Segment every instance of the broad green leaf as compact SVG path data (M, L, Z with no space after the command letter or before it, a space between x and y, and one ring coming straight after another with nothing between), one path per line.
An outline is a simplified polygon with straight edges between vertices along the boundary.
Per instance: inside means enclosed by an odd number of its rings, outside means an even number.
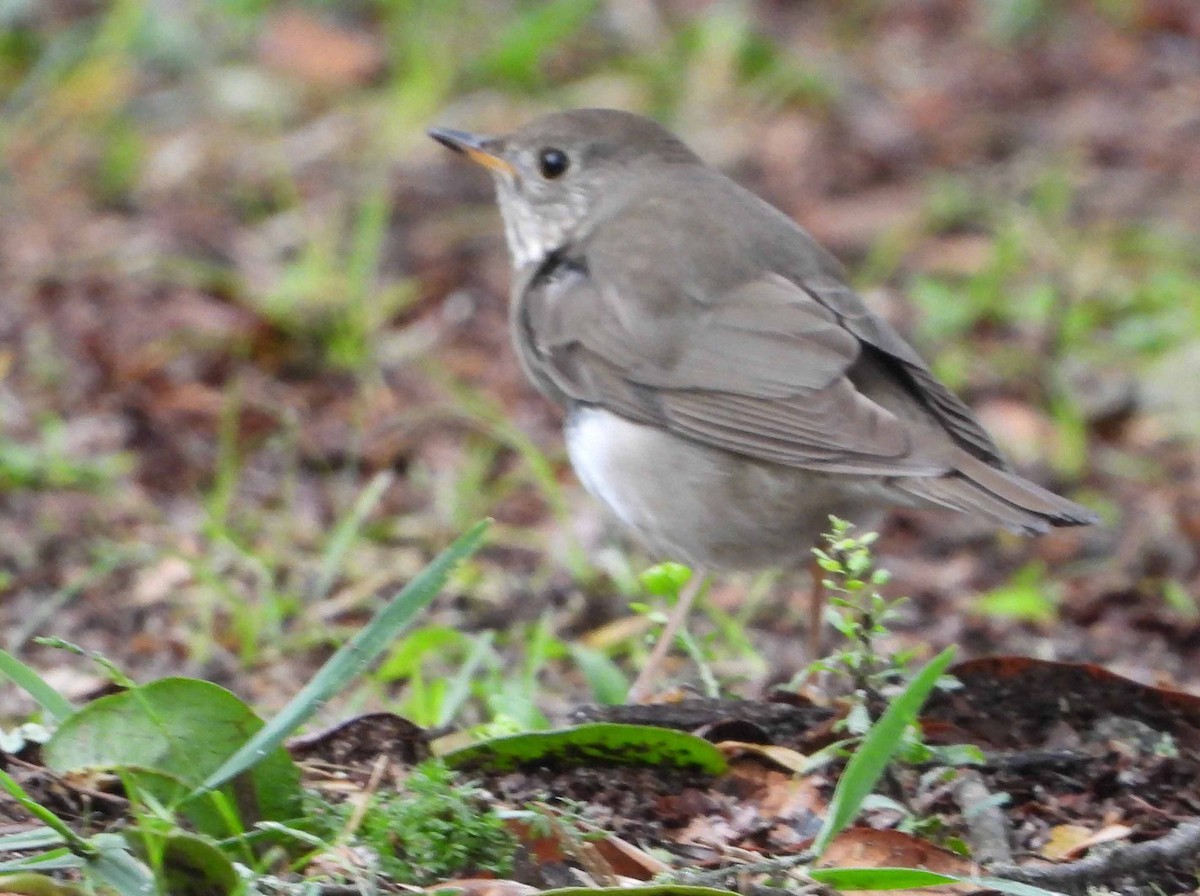
M916 720L920 708L953 658L954 648L949 647L928 663L892 701L882 715L869 729L839 779L823 825L812 846L817 855L822 854L834 837L850 823L857 814L866 796L871 793L902 741L905 729Z
M921 869L896 867L883 867L879 868L839 868L811 870L808 875L814 880L842 889L864 890L905 889L925 887L957 882L963 879L949 875Z
M237 696L210 682L184 678L167 678L95 700L64 721L42 750L46 766L60 773L98 769L122 772L164 804L184 808L202 830L219 836L231 832L208 804L182 805L194 790L263 727L263 723ZM247 779L234 784L242 824L248 826L262 819L285 820L300 813L299 771L282 747L263 752Z
M1025 883L990 877L979 877L944 874L920 869L898 868L832 868L811 870L808 875L814 880L840 889L853 890L883 890L912 889L949 884L962 883L1015 896L1064 896L1059 892L1045 889Z
M571 728L520 734L496 738L453 751L442 757L450 767L483 767L492 770L506 770L533 763L558 765L566 767L597 764L697 769L712 774L721 774L728 768L725 759L713 744L694 735L668 728L614 723L590 723Z

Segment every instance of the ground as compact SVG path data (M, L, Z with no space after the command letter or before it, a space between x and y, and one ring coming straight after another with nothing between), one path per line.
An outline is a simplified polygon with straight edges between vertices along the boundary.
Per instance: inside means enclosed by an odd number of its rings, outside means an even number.
M1195 708L1155 717L1160 685L1200 694L1200 422L1192 384L1200 373L1200 7L1188 0L1018 2L547 4L351 4L339 9L255 2L189 10L147 1L99 5L62 0L10 10L0 42L0 589L4 645L74 701L102 692L109 677L89 659L32 640L54 635L106 656L136 680L190 674L227 686L265 714L282 705L372 610L477 518L495 517L487 543L377 671L325 707L316 725L383 708L425 725L564 722L577 706L616 695L610 658L628 675L646 656L637 573L652 561L624 542L566 468L557 413L523 380L508 341L506 256L486 177L422 135L433 124L500 132L553 107L610 104L658 115L709 160L798 220L847 264L852 280L972 406L1021 472L1100 511L1102 524L1021 540L942 514L894 513L883 522L875 556L893 574L886 593L910 596L885 643L927 657L954 643L961 659L999 655L1096 664L1138 683L1039 666L1023 686L1084 695L1053 715L1035 715L995 666L971 679L967 705L996 707L1010 740L964 723L955 734L990 751L1067 750L1070 770L997 764L983 787L1037 802L1039 821L1017 820L1017 841L1032 850L1055 824L1124 825L1146 840L1197 814ZM805 665L804 607L784 581L739 578L717 581L693 625L714 675L736 695L758 699ZM1125 718L1173 740L1177 756L1130 748L1104 726ZM33 709L20 691L4 690L0 710L11 727ZM462 700L449 704L444 682L474 662ZM699 680L682 654L662 687ZM1072 809L1046 789L1042 774L1070 784ZM949 725L965 707L937 704Z

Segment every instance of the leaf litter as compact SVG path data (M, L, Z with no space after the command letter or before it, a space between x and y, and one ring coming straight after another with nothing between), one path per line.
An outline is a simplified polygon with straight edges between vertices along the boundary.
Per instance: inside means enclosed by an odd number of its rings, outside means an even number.
M284 279L294 246L314 237L278 206L270 140L198 105L193 116L146 138L146 172L122 200L97 196L87 131L47 145L19 133L6 150L13 191L0 212L0 369L6 442L33 450L36 465L0 495L1 623L15 648L79 701L107 686L78 660L28 643L32 634L52 633L106 654L138 679L193 673L231 688L256 705L278 705L319 665L323 650L271 618L278 596L302 594L319 571L321 540L374 472L398 473L370 520L378 541L356 546L332 586L338 631L351 631L367 599L409 579L438 547L472 521L455 517L455 476L472 463L510 535L480 556L482 586L465 580L434 614L435 622L469 633L548 618L563 638L583 638L627 613L616 587L573 579L555 501L525 475L520 450L452 401L446 381L467 385L545 453L589 550L608 537L592 505L579 496L562 461L556 418L526 387L506 342L506 269L494 220L462 209L487 204L486 188L420 151L404 156L387 182L393 212L378 276L383 287L409 280L416 293L384 322L371 375L328 366L320 314L298 322L275 315L264 298ZM1138 368L1110 370L1104 400L1082 403L1086 457L1073 461L1035 363L1048 334L1026 321L984 317L952 337L990 363L962 368L960 387L1016 458L1051 483L1077 481L1109 505L1106 526L1016 543L935 515L892 514L877 546L897 592L913 596L896 631L897 646L959 644L968 656L1010 654L1054 659L981 660L958 667L963 689L934 699L922 718L932 741L983 748L979 786L995 806L961 805L956 788L922 781L920 768L901 774L892 797L938 819L940 840L971 839L973 814L1001 813L1015 863L1109 861L1079 877L1125 891L1194 888L1194 857L1164 854L1156 866L1128 872L1103 856L1168 838L1200 814L1197 708L1185 691L1200 692L1200 452L1170 414L1140 395L1179 401L1172 354L1141 383ZM956 171L985 203L1047 201L1033 169L1071 160L1070 223L1106 232L1149 223L1195 241L1200 22L1187 0L1148 0L1116 23L1090 4L1071 4L1057 38L1020 37L1006 47L954 4L899 4L865 21L866 39L847 45L828 9L761 3L762 25L828 59L835 49L856 68L824 110L790 108L721 130L713 152L850 262L886 272L878 300L910 334L930 325L930 310L898 299L922 271L971 278L993 262L992 236L963 197L928 192L937 172ZM635 848L665 848L698 867L797 851L820 823L838 766L798 776L765 748L806 756L834 740L835 708L793 703L673 703L591 716L695 730L719 743L756 742L763 750L733 748L725 775L604 765L518 769L483 781L508 806L568 800L582 819ZM283 115L291 176L313 209L339 209L370 124L339 113L328 98L382 77L379 37L293 13L273 18L257 62L327 97ZM898 829L904 813L880 804L834 843L851 862L961 869L958 855ZM324 760L353 783L380 754L406 766L426 741L393 718L358 729L351 719ZM795 612L784 602L749 620L774 680L803 664ZM1032 590L1058 593L1042 612L981 614L973 601L1036 566ZM587 693L577 671L563 667L545 678L547 713L564 717ZM1080 282L1123 276L1132 295L1137 273L1084 254L1062 262ZM336 78L295 64L295 45L336 50ZM43 781L47 798L85 815L76 786ZM888 238L916 232L891 269L871 252ZM1100 329L1096 339L1161 339L1150 322L1140 332ZM914 209L941 203L946 224L930 228ZM741 587L714 592L718 609L737 610ZM28 706L6 691L0 708L18 718ZM235 603L264 608L260 620L237 616ZM150 85L129 82L127 102ZM369 572L374 591L353 593Z

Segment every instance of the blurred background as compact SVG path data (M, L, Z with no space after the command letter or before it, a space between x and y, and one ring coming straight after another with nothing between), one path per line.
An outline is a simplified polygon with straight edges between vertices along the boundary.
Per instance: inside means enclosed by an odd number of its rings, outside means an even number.
M423 136L431 124L502 133L547 110L607 105L655 115L711 162L791 214L849 265L851 279L973 406L1021 471L1100 510L1105 525L1026 541L971 528L956 516L893 514L878 547L896 592L911 595L896 637L921 652L957 641L966 653L1009 652L1100 661L1137 678L1200 686L1200 5L1193 0L894 0L715 2L652 0L274 2L270 0L0 0L0 625L4 643L73 697L104 682L93 663L32 641L53 634L109 656L135 677L201 674L264 706L277 705L388 596L477 518L497 517L488 548L457 575L447 597L349 699L352 706L390 705L421 723L506 717L525 725L572 701L620 697L623 673L645 656L646 617L629 611L646 558L624 549L566 469L556 413L521 379L505 323L508 265L487 177ZM718 583L695 626L714 669L749 694L803 664L802 611L770 576ZM6 691L0 716L21 708Z

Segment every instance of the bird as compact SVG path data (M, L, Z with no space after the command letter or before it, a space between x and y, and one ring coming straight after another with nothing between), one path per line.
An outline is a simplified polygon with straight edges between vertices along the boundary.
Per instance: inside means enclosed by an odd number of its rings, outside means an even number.
M433 139L488 169L492 177L513 269L509 319L516 352L525 375L542 394L565 409L564 434L569 459L581 482L653 555L686 563L696 571L629 694L639 700L647 694L704 577L711 573L801 566L833 515L854 521L897 507L941 508L1027 535L1098 521L1094 512L1017 474L967 405L938 379L914 348L847 283L843 266L787 215L706 163L679 138L651 118L620 110L591 108L548 113L501 137L439 127L428 130ZM819 595L810 609L810 637L820 629Z

